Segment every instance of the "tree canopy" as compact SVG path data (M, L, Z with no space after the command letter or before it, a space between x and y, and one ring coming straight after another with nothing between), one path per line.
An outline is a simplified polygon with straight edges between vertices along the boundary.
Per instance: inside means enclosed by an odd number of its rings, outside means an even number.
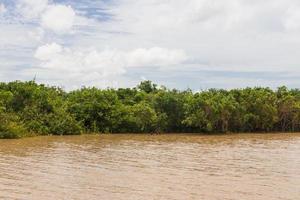
M211 89L199 92L192 92L191 90L181 91L154 84L150 81L144 81L134 88L105 89L91 88L83 88L69 92L57 87L51 87L31 81L25 82L16 81L7 83L0 83L0 138L17 138L30 135L65 135L87 133L146 133L161 132L170 133L190 132L209 133L248 132L273 132L277 131L288 132L300 131L300 91L296 89L289 89L283 86L275 90L260 87L228 90L218 89Z

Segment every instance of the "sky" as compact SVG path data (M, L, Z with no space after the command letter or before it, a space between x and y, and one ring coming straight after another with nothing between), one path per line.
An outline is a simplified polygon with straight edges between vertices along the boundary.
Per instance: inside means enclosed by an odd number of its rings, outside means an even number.
M0 0L0 82L19 80L23 81L36 79L37 82L63 87L67 90L71 90L86 86L95 86L100 88L113 87L132 87L144 80L151 80L160 85L164 85L171 88L201 90L211 88L222 88L226 89L261 86L274 88L283 85L293 88L300 88L300 0L294 0L138 0Z

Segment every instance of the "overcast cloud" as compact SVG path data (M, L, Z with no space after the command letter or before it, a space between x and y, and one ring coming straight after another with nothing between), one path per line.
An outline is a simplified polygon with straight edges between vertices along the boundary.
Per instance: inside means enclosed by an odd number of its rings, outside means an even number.
M87 0L0 0L0 81L29 80L36 76L38 82L62 86L67 89L74 89L82 86L115 87L130 87L145 79L149 79L161 84L182 89L191 88L195 90L204 89L212 87L223 88L228 88L252 86L268 86L274 88L280 85L286 85L290 87L300 87L300 2L296 0L191 0L186 1L178 0L102 0L97 1Z

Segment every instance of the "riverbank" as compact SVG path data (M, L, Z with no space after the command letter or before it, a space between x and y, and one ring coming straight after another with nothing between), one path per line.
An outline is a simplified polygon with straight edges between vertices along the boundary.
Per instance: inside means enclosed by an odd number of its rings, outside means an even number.
M127 135L133 135L140 136L138 135L153 136L164 136L166 137L175 135L182 136L180 135L195 136L230 136L251 135L274 135L279 134L296 135L300 135L300 132L249 132L242 132L237 133L233 132L223 133L204 133L198 132L200 133L86 133L76 134L62 135L54 134L44 135L40 135L32 133L26 133L22 135L6 134L4 134L0 133L0 139L19 139L23 138L40 137L49 137L70 136L97 136L114 135L118 136Z

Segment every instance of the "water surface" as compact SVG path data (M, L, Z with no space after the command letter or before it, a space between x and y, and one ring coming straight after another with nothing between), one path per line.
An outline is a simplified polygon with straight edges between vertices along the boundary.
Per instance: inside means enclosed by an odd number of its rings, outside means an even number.
M300 195L300 134L268 134L212 136L187 135L129 135L73 136L28 138L19 140L0 140L0 199L31 199L35 200L54 199L171 199L248 200L258 199L264 200L268 199L277 200L299 199Z

